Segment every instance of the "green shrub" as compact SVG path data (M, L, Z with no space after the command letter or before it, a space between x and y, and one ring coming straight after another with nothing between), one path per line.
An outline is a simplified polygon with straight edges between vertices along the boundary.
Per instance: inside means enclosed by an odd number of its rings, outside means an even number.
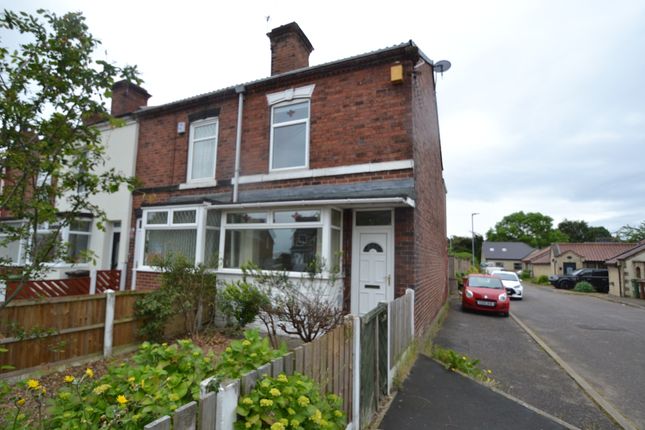
M531 271L526 269L524 269L520 274L520 278L523 280L527 280L531 278Z
M453 370L457 370L465 374L485 382L490 383L494 382L492 378L489 375L493 372L490 370L484 370L478 367L480 361L476 359L471 359L464 355L458 353L453 350L445 348L435 345L433 348L433 357L443 363L447 369Z
M324 396L315 382L306 376L297 373L291 376L280 374L277 378L266 377L258 383L253 391L247 396L240 398L237 409L238 419L234 426L235 430L258 429L284 430L288 428L299 429L342 429L346 427L344 414L341 410L342 400L337 396L332 394Z
M254 321L263 306L268 303L269 298L259 289L245 280L235 281L237 282L226 282L218 301L220 307L224 314L231 318L235 319L239 328L241 328Z
M134 364L124 364L108 368L108 373L96 381L90 368L81 376L68 375L65 379L67 385L59 390L54 398L50 411L50 418L45 421L45 428L68 429L91 428L105 428L138 429L158 418L171 412L182 405L199 398L199 382L214 373L213 354L204 355L203 351L188 340L182 340L172 345L143 343L137 353L133 358Z
M542 275L537 278L536 283L540 285L549 285L550 283L550 282L547 275Z
M216 299L216 275L209 272L207 267L201 264L196 266L182 255L177 255L170 255L164 258L154 258L151 264L161 270L161 286L152 293L138 298L135 307L135 315L145 319L139 333L142 338L157 341L163 338L164 328L170 317L177 314L183 316L185 334L197 334L202 327L202 316L206 314L213 315Z
M286 353L286 346L283 344L280 349L274 349L270 346L268 338L261 338L258 330L247 330L244 334L244 339L231 342L230 346L226 348L220 359L215 371L217 375L223 378L235 379L261 366Z
M585 281L579 281L575 286L573 290L577 292L587 293L591 293L595 292L595 289L589 282Z

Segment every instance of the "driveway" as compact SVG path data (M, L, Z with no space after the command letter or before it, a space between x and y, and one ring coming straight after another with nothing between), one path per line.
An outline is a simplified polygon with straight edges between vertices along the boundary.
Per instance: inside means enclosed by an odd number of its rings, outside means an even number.
M527 297L524 302L513 303L512 313L520 319L529 327L552 349L580 375L590 383L595 390L638 428L645 430L645 310L585 295L562 291L547 287L524 286Z
M481 361L481 367L493 370L492 376L498 383L497 387L527 403L582 429L617 429L616 425L604 414L566 373L511 319L491 315L472 313L465 313L460 310L458 298L453 296L451 302L451 308L442 328L434 342ZM523 302L513 301L510 312L514 313L520 307L527 308L540 301L529 289Z

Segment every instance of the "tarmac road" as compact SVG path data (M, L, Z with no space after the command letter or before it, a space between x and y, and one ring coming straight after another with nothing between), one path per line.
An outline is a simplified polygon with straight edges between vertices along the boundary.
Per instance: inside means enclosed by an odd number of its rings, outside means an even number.
M452 296L451 308L442 328L437 337L435 343L481 361L481 367L493 370L492 376L498 383L498 388L531 405L582 429L598 430L619 428L596 405L562 369L511 319L498 316L460 311L459 297ZM543 296L533 292L533 288L527 288L525 300L511 302L511 313L524 314L535 304L540 310L529 310L531 314L542 312L551 313L547 306L542 305ZM543 315L542 320L549 320L549 315Z
M606 400L638 428L645 429L645 310L611 302L582 294L561 291L548 287L525 286L526 301L513 303L511 312L529 327L552 349L580 375Z

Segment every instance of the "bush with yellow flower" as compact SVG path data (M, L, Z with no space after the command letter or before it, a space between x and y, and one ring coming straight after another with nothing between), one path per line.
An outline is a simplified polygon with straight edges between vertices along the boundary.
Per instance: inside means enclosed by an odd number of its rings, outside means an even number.
M258 429L282 430L291 429L299 430L314 429L344 429L346 425L345 416L341 409L342 401L337 395L322 395L319 387L312 379L297 373L291 376L281 374L275 378L265 376L247 396L243 396L239 401L237 409L238 419L235 425L235 430Z

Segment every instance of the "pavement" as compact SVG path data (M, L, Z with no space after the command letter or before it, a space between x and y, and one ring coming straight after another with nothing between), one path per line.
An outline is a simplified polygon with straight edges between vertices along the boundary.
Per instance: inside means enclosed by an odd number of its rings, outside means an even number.
M570 429L574 428L525 404L462 375L448 370L443 366L425 355L420 354L410 374L392 402L378 428L385 430L442 429L462 429L531 430ZM442 387L439 389L429 387Z

